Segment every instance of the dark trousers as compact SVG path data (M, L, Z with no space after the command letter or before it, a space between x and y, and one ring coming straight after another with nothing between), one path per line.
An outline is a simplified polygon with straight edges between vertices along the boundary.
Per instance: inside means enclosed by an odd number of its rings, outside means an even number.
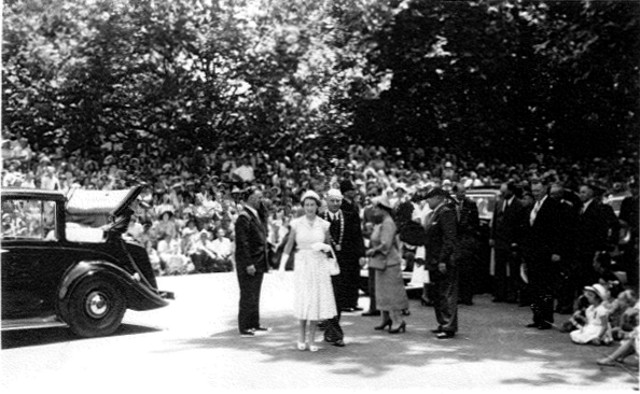
M515 302L517 298L517 294L520 287L520 261L513 254L510 250L495 248L494 290L493 294L496 300L503 301ZM510 272L507 274L507 269Z
M373 312L377 311L376 302L375 278L375 272L376 270L372 268L368 268L368 290L370 299L370 303L369 312Z
M341 313L340 311L341 303L340 298L338 294L338 290L342 284L342 281L339 274L339 276L332 276L332 283L337 310L337 315L330 319L326 320L326 324L324 332L324 338L326 342L335 342L344 339L344 334L340 324Z
M355 269L351 268L345 269L341 266L341 274L332 277L333 288L336 300L336 306L339 310L345 308L354 308L358 307L359 291L359 284L360 274L359 267Z
M468 257L458 260L457 264L459 273L458 286L458 297L460 302L465 303L472 303L473 296L475 293L476 286L475 275L477 273L475 269L475 261L473 256L468 256Z
M582 288L578 286L577 282L578 268L569 259L563 258L559 265L557 284L555 291L555 297L557 301L556 312L565 314L572 313L574 309L574 304L577 298L582 292Z
M553 307L554 299L554 291L557 281L556 273L552 264L549 262L538 259L527 263L527 274L529 281L529 287L531 298L531 307L533 314L533 322L537 324L550 323L554 323L554 311Z
M256 272L253 276L249 275L241 270L239 270L237 274L239 283L240 293L238 320L238 327L240 331L256 328L260 326L259 309L261 288L264 274L260 272Z
M447 271L444 275L437 270L430 270L430 275L434 284L434 297L433 302L437 321L440 328L443 332L454 333L458 332L458 317L457 312L458 308L457 304L458 300L458 271L457 267L448 267Z

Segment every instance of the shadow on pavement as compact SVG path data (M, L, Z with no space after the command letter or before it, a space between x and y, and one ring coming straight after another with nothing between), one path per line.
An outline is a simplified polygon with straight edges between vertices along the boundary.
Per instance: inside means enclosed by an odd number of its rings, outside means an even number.
M44 345L63 342L83 340L90 340L94 338L83 338L76 336L68 327L57 327L53 328L29 329L2 332L2 349L8 349L32 346ZM137 325L126 324L122 324L112 336L122 336L149 333L159 331L157 328Z
M402 368L489 368L507 368L519 372L515 374L522 377L501 380L501 384L528 385L538 387L563 385L588 387L592 383L624 380L632 384L637 382L637 369L598 367L594 361L613 351L614 347L577 346L571 343L568 336L556 330L540 330L523 328L530 318L529 309L506 304L494 305L486 298L481 298L472 307L462 306L459 311L461 324L460 331L454 339L437 340L429 330L436 326L433 309L420 306L418 302L411 301L412 315L407 318L407 333L395 335L372 330L380 318L363 317L358 314L344 314L342 320L347 347L338 348L324 342L319 342L322 348L318 353L302 352L295 348L299 324L290 315L264 316L261 322L272 330L249 338L239 337L235 329L216 333L208 337L185 340L179 347L181 352L194 348L209 348L256 352L266 357L265 364L295 361L326 366L328 373L376 378ZM536 366L535 370L523 370L519 363ZM565 320L566 316L557 316L557 323ZM227 325L234 328L236 321L229 321ZM318 342L322 337L322 331L317 331Z

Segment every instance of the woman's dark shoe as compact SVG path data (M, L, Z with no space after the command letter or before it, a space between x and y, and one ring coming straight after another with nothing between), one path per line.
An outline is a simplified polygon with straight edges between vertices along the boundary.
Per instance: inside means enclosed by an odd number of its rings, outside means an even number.
M390 324L389 333L392 334L396 334L402 332L406 332L406 322L403 321L396 329L392 329Z
M374 329L377 330L384 330L387 326L391 327L392 323L391 319L386 321L381 324L383 325L375 326Z

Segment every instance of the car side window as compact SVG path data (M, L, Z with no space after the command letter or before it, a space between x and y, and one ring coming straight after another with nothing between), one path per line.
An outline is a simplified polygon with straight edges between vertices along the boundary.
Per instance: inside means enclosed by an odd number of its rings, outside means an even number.
M25 199L11 199L2 202L2 239L11 238L54 241L57 240L56 227L56 203L53 201Z

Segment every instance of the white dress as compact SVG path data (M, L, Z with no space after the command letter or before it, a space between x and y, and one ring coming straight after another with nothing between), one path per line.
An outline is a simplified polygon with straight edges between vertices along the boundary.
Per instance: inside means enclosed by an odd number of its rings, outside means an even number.
M605 331L602 337L599 336L603 328L602 323L603 317L605 320L608 318L609 312L603 302L601 304L596 307L591 305L587 308L586 313L587 323L579 329L570 332L570 337L574 343L582 344L586 344L595 339L599 339L606 344L611 343L612 339L611 328L608 322L606 324Z
M296 247L294 269L294 316L300 320L322 320L334 317L337 313L331 278L325 258L321 252L312 249L313 244L325 241L325 235L330 223L316 216L312 224L304 216L292 220L290 225L295 232Z

